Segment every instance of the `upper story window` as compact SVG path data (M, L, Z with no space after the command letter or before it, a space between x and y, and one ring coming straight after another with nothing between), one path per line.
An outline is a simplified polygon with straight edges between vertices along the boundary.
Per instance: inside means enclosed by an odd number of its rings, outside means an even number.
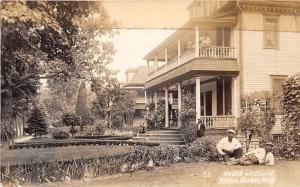
M264 48L272 48L270 49L278 48L278 42L279 38L278 33L278 25L279 21L278 16L265 16L264 19Z

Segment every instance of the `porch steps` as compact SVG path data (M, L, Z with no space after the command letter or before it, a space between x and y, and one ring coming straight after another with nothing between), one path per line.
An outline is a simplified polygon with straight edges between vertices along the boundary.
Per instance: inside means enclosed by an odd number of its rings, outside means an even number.
M140 142L157 143L161 144L180 145L185 144L184 138L183 137L179 129L162 129L160 130L151 130L147 131L143 134L139 134L135 137L133 137L131 141L136 142Z

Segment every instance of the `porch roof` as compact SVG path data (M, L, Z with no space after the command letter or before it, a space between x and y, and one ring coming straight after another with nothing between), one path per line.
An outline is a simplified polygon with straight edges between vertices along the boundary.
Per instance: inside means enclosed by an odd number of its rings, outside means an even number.
M237 76L239 73L239 65L235 59L229 60L219 60L203 59L195 58L189 62L158 76L146 82L145 87L146 90L152 90L163 87L170 86L170 85L190 79L196 76Z

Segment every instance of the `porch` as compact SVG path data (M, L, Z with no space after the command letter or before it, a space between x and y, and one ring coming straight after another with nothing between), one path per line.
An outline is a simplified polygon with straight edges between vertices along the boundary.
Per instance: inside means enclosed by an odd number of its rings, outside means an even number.
M221 129L234 128L236 125L236 119L238 116L239 101L238 86L238 78L235 76L197 76L186 79L175 84L170 84L169 86L162 89L158 87L147 91L146 101L155 103L156 108L158 99L164 99L167 104L165 110L165 128L174 127L179 127L183 125L183 122L178 117L184 106L185 108L183 101L186 94L191 94L195 97L196 111L196 116L192 123L196 123L199 118L202 121L207 129Z

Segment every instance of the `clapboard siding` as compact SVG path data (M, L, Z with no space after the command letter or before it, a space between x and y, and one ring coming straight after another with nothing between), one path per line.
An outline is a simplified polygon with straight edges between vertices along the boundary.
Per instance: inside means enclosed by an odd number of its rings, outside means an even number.
M242 49L243 71L243 86L245 94L255 91L265 90L272 91L272 80L270 75L289 75L294 74L300 71L300 32L279 32L279 49L264 49L263 42L263 32L249 29L250 30L242 30ZM294 20L292 19L280 19L279 18L280 22ZM263 19L262 13L259 18ZM259 17L256 14L255 18L257 19ZM247 19L251 18L248 14ZM243 22L247 22L247 20L243 20Z

